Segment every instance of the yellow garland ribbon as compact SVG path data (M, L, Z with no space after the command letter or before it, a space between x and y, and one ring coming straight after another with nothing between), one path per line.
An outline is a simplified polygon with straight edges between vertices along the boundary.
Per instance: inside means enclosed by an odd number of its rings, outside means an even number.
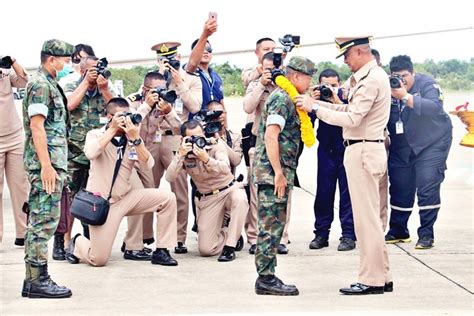
M298 108L296 108L301 123L300 127L301 133L301 138L303 142L307 147L312 147L315 143L315 136L310 118L307 112ZM278 75L275 79L276 85L285 91L290 97L295 104L296 98L299 94L297 90L294 86L286 77L282 75Z

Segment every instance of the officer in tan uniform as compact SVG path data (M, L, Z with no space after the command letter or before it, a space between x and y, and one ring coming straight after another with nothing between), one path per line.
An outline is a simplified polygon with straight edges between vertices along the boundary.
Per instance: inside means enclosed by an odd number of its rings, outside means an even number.
M195 114L201 109L202 97L202 84L199 75L187 72L183 69L178 52L178 48L181 44L177 42L165 42L154 45L151 49L157 53L159 69L159 72L165 77L167 89L176 91L178 97L173 106L174 110L178 115L182 122L188 121L189 114ZM187 249L185 243L187 232L187 227L189 207L187 175L183 172L178 175L172 184L173 191L176 195L178 208L178 243L175 249L175 253L186 253ZM161 147L167 147L167 151L177 152L180 140L180 136L170 129L161 129L162 137L165 143ZM155 180L157 187L159 184L158 179L168 167L172 157L168 157L154 169L156 173ZM149 226L144 228L145 234L150 230Z
M114 240L123 217L149 213L156 214L157 220L156 228L157 244L156 250L152 253L151 263L169 266L175 266L179 263L169 255L168 248L176 244L176 199L173 193L163 189L138 189L134 186L132 175L135 168L143 170L152 168L154 160L139 134L139 126L132 123L130 118L122 114L129 111L129 104L124 98L112 98L107 105L107 113L110 121L106 127L88 132L85 143L84 152L91 162L90 174L86 190L99 194L105 198L109 193L115 165L118 155L122 155L123 159L118 174L110 199L110 208L106 222L100 226L90 226L90 240L78 234L71 241L66 254L66 259L73 264L77 263L81 260L95 266L104 266L108 261Z
M151 170L137 170L139 177L145 188L155 188L159 187L162 176L174 157L175 146L179 146L181 121L175 110L171 104L160 99L158 92L159 89L166 89L166 81L161 73L154 71L146 74L142 87L141 92L130 95L128 98L131 108L139 112L143 117L140 130L140 135L144 142L146 147L155 159L155 164ZM153 214L149 213L142 216L133 216L128 218L129 229L125 239L125 245L124 257L130 255L130 251L137 251L140 247L141 239L148 243L154 242L153 235ZM184 243L186 227L178 227L178 246L174 251L182 253L186 250ZM171 190L178 195L179 187L177 187L177 180L171 184ZM177 200L184 204L184 196ZM139 257L146 257L142 250ZM181 225L184 225L185 221L181 221ZM147 260L143 258L138 260Z
M166 179L172 182L177 175L184 170L189 174L196 185L198 190L196 197L198 233L198 243L199 253L203 256L212 256L220 253L218 261L223 262L235 260L235 247L242 231L248 208L248 202L242 184L235 181L231 169L226 147L221 139L211 143L209 139L205 140L206 144L199 143L204 140L204 131L202 126L198 121L192 120L182 124L181 133L184 138L178 151L166 173ZM229 226L223 225L225 212L230 214ZM200 136L199 141L195 139Z
M352 205L356 236L361 257L358 283L352 284L347 288L340 289L341 293L349 295L382 294L386 291L393 291L393 285L380 217L380 205L379 182L387 168L387 157L384 144L384 129L387 124L390 112L391 92L387 75L382 68L378 66L370 51L369 36L359 38L336 38L336 44L340 51L339 57L344 55L344 61L349 67L353 73L350 79L349 105L335 104L314 100L308 96L300 97L297 106L302 106L308 111L315 111L318 118L327 123L343 127L343 133L344 143L346 147L344 159Z
M29 186L25 171L23 164L23 156L25 136L22 125L14 104L13 87L20 88L25 88L28 80L28 76L23 67L14 58L9 57L8 63L5 62L0 65L0 169L0 197L3 193L4 176L6 176L12 201L12 205L14 217L16 236L14 244L18 246L24 246L26 227L26 214L22 212L22 207L28 197ZM0 242L2 241L3 233L3 197L0 201Z
M268 97L276 88L271 78L271 70L274 69L272 52L268 52L262 56L260 65L263 70L262 74L256 79L249 84L243 101L243 107L245 112L254 117L254 121L251 133L256 137L258 132L258 128L260 123L262 109ZM257 233L257 186L251 180L251 176L248 179L250 195L250 208L246 219L245 226L247 237L247 241L250 245L249 254L255 254L256 249ZM288 250L286 246L288 242L288 231L291 209L291 191L290 189L287 207L287 219L285 225L281 242L277 249L278 254L287 254ZM251 147L249 151L249 159L250 163L249 170L249 175L253 174L253 166L255 155L255 147ZM267 42L274 43L269 41Z

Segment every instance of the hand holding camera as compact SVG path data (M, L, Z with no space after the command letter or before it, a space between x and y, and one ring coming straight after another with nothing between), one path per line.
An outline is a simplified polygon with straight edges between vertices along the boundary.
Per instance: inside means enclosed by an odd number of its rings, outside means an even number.
M188 140L192 137L185 136L187 137L184 137L179 148L178 153L180 157L187 157L190 152L192 152L193 148L193 143L189 141Z
M85 79L90 87L94 87L96 85L98 76L97 71L95 67L92 67L88 69L85 75Z
M10 56L5 56L0 59L0 68L5 69L10 69L15 62L16 60Z
M392 90L391 91L392 97L398 100L400 100L407 95L406 84L406 80L405 82L404 78L399 75L395 74L392 74L389 78L390 86Z
M265 69L264 69L259 80L262 85L266 86L270 83L272 82L272 70L268 68L267 68Z
M141 122L141 115L139 114L133 114L129 113L132 115L126 115L124 118L124 123L122 124L122 128L126 135L129 140L135 140L139 138L139 121L137 124L136 121L136 117L134 120L134 115L138 115L140 116L140 120Z
M158 102L157 108L158 106L159 111L160 111L165 115L166 115L171 112L172 108L172 105L166 101L162 99Z

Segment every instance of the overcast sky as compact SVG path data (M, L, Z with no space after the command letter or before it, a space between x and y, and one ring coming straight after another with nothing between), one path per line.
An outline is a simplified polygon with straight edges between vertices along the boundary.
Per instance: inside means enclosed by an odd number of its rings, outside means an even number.
M181 54L189 54L192 41L200 35L209 11L217 11L219 30L209 39L216 52L254 48L256 39L266 36L276 39L288 33L301 36L302 44L333 41L335 36L352 35L372 35L376 37L457 28L472 27L472 7L467 0L435 1L394 0L386 1L353 0L327 1L293 0L289 1L274 0L206 1L154 1L136 0L94 1L88 0L70 1L50 0L32 1L1 1L2 27L0 38L0 55L15 56L22 65L29 67L39 65L39 53L44 40L55 38L63 39L73 44L84 43L92 45L98 57L106 57L111 61L133 58L150 58L155 55L150 49L152 45L164 41L178 41L182 43ZM474 56L474 34L472 30L392 39L374 40L372 46L380 51L383 63L387 64L392 55L409 54L416 63L429 58L439 61L454 58L468 60ZM305 55L317 62L328 60L334 61L337 51L333 45L312 48L301 48L293 54ZM214 63L226 61L241 66L252 65L256 59L252 53L214 58Z

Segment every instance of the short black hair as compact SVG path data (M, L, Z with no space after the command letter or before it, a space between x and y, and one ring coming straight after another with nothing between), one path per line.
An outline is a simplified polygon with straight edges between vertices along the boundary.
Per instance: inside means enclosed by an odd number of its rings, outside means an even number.
M203 131L204 129L202 125L199 121L191 119L191 120L185 122L181 125L180 130L181 136L185 137L186 135L186 131L189 129L193 129L199 126Z
M52 55L45 53L42 51L41 50L40 58L41 64L44 64L49 57L52 56Z
M90 56L95 56L94 50L93 49L90 45L84 44L77 44L75 47L74 51L71 56L72 58L76 57L82 50Z
M265 53L262 58L262 62L264 60L272 60L273 62L274 54L274 53L270 51L270 52Z
M397 72L404 70L408 70L411 73L413 73L413 64L410 57L406 55L401 55L393 57L392 58L389 63L390 73Z
M374 57L379 58L380 58L380 52L379 54L378 50L374 49L371 49L371 52Z
M194 40L191 46L191 50L194 49L194 48L197 44L199 40L200 39L196 39L195 42ZM205 42L211 46L210 42L208 41Z
M213 100L209 101L205 107L206 109L210 108L208 107L214 104L218 104L222 106L224 109L224 105L220 102L216 100Z
M275 42L272 38L266 37L262 37L264 38L259 38L261 39L257 40L256 45L257 48L262 42L267 41Z
M114 115L115 113L117 108L129 108L129 104L127 100L125 98L119 97L112 97L107 103L106 108L107 114L109 114Z
M165 80L164 76L160 73L157 71L151 71L147 73L144 78L144 83L145 83L151 80Z
M340 79L340 78L339 74L334 70L329 68L324 70L320 73L318 80L320 82L323 77L326 78L333 77L337 77L339 83Z

